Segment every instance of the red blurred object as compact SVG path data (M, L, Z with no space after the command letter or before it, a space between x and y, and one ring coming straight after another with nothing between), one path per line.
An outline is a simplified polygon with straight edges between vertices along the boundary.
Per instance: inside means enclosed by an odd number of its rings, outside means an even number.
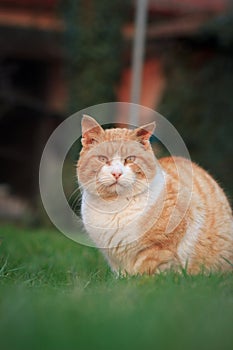
M7 7L29 8L34 8L49 9L53 9L57 7L59 0L0 0L0 5L3 5Z
M222 11L229 7L231 2L231 0L150 0L149 4L150 6L150 10L159 11L171 12L175 11L180 12L187 12L191 11L193 12L206 11L215 12Z

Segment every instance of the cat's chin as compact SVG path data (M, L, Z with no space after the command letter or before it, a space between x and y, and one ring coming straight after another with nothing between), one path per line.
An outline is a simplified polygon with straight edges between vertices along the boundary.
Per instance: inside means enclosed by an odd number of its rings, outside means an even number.
M105 188L104 190L102 189L100 193L98 190L98 194L102 199L107 200L113 200L115 201L116 199L121 200L127 199L127 201L134 198L139 195L146 192L148 190L147 186L145 189L144 187L135 189L134 187L133 189L133 185L129 186L125 186L118 183L115 183Z
M132 193L132 186L127 186L127 187L123 185L118 182L115 182L111 184L103 187L100 187L97 191L96 195L100 196L103 199L113 199L127 197L131 195Z
M118 195L120 195L120 194L125 192L127 189L127 188L118 182L115 182L111 184L107 186L106 186L105 190L106 194L109 193L111 194L114 193Z

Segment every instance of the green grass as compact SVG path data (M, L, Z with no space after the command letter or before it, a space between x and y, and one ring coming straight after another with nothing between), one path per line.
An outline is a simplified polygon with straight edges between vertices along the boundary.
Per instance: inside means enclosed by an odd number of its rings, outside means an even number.
M222 275L220 274L191 276L168 273L150 277L146 276L116 279L109 270L103 258L95 249L81 246L56 232L40 230L25 230L7 226L0 228L0 345L2 350L33 349L51 350L88 349L138 349L142 350L153 349L206 349L217 350L233 349L233 274Z

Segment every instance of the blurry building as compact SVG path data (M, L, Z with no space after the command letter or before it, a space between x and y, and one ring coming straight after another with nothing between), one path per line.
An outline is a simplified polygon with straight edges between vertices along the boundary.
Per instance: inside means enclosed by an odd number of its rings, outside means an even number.
M0 200L0 204L4 212L7 205L6 192L22 197L33 199L38 192L38 169L42 148L50 134L59 123L64 116L66 95L63 68L63 55L60 43L60 34L63 29L63 23L58 19L56 11L57 1L53 0L0 0L0 7L0 170Z

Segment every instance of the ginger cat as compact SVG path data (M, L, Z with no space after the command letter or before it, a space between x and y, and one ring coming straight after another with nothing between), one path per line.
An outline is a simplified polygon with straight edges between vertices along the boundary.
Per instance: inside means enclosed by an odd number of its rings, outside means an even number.
M82 193L81 215L86 230L95 244L104 254L113 271L118 274L152 274L165 270L172 269L178 271L182 268L193 274L203 271L232 270L233 256L233 224L231 208L223 191L212 177L204 170L190 161L180 157L168 157L157 160L154 154L149 140L155 128L155 122L133 130L120 128L103 130L101 126L92 118L85 115L82 120L82 148L77 166L77 174Z

